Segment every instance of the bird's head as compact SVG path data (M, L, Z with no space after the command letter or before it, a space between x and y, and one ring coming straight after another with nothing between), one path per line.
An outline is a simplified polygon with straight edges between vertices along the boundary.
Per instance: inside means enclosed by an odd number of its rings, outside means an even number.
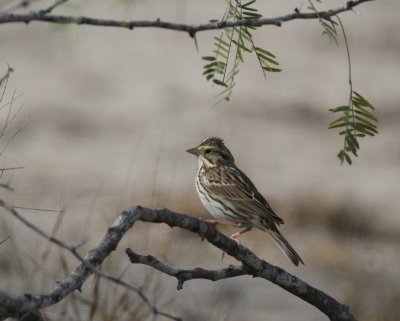
M188 149L187 152L191 154L196 155L199 159L199 164L206 162L205 163L210 166L223 165L230 165L234 163L234 158L230 151L225 145L222 139L217 137L209 137L204 140L196 147Z

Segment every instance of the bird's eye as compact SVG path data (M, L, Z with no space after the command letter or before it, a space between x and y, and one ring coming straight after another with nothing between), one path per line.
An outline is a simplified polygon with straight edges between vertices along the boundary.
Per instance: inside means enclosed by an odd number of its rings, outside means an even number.
M211 149L205 149L204 153L205 151L205 154L207 154L211 153Z

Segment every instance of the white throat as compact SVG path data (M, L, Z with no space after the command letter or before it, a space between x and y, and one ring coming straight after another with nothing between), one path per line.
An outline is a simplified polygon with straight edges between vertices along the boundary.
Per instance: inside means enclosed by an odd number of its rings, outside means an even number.
M204 165L208 167L213 167L217 166L211 163L211 162L202 155L199 155L198 159L198 163L199 169Z

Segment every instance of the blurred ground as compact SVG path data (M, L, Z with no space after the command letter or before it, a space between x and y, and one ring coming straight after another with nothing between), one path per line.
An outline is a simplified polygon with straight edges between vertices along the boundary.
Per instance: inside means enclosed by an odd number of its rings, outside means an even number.
M5 72L7 62L16 69L8 85L8 100L15 88L23 95L17 105L24 105L13 126L27 123L0 159L0 167L25 166L23 170L13 173L12 182L15 192L2 191L2 197L13 205L53 209L67 208L58 236L72 244L87 239L83 251L96 244L119 211L134 205L164 207L198 216L207 216L195 194L194 181L197 165L195 159L183 151L210 135L222 136L233 152L238 164L252 179L286 223L282 230L307 263L295 270L265 234L256 231L244 236L242 242L269 262L279 265L349 305L360 320L396 320L399 313L400 279L400 220L399 209L400 189L399 100L400 66L399 1L388 0L366 3L341 16L347 29L352 58L354 89L364 94L377 108L380 131L379 136L361 142L360 156L352 167L340 166L336 154L342 143L336 132L327 130L327 125L333 118L327 109L346 103L348 93L345 49L334 45L324 38L316 21L293 21L278 27L266 27L256 33L256 41L276 54L284 71L264 79L253 56L242 67L231 103L213 107L215 90L202 78L202 57L211 51L212 32L198 34L199 53L187 34L151 29L131 31L83 26L55 26L37 23L0 25L0 66ZM144 267L130 266L123 252L127 245L142 253L151 253L177 267L222 267L236 262L227 257L221 263L221 253L191 235L164 227L139 224L105 265L106 270L118 275L124 271L126 279L136 285L150 284L146 289L150 297L157 298L167 311L183 316L187 320L280 320L323 320L324 316L317 310L269 283L247 278L218 282L190 281L177 293L175 280L162 276ZM48 258L42 259L48 244L1 210L0 237L11 236L0 248L0 287L16 294L47 291L68 271L76 262L53 247ZM225 1L177 1L89 2L82 4L73 1L56 12L122 19L156 19L198 23L222 16ZM75 310L64 305L49 310L48 315L52 320L88 319L85 308L91 304L81 299L93 295L94 283L88 282ZM305 8L308 3L296 1L260 1L258 5L265 17L289 13L296 7ZM30 219L50 232L58 214L20 210ZM114 286L102 282L101 299L111 307L120 299ZM329 1L329 7L340 5L341 1ZM99 311L98 320L111 316ZM139 300L131 295L127 302Z

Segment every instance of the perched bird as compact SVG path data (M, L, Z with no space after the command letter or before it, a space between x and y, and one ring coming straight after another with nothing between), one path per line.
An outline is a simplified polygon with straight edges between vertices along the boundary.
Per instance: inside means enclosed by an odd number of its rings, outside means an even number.
M195 180L197 192L202 203L205 207L216 220L208 220L214 224L221 224L245 228L230 237L235 238L249 231L254 227L269 233L280 248L293 264L298 266L300 262L304 264L301 258L279 231L277 226L284 223L284 222L271 208L267 201L258 191L251 181L235 164L233 155L225 145L223 139L216 137L209 137L204 140L196 147L187 150L188 153L196 155L198 158L199 169Z

